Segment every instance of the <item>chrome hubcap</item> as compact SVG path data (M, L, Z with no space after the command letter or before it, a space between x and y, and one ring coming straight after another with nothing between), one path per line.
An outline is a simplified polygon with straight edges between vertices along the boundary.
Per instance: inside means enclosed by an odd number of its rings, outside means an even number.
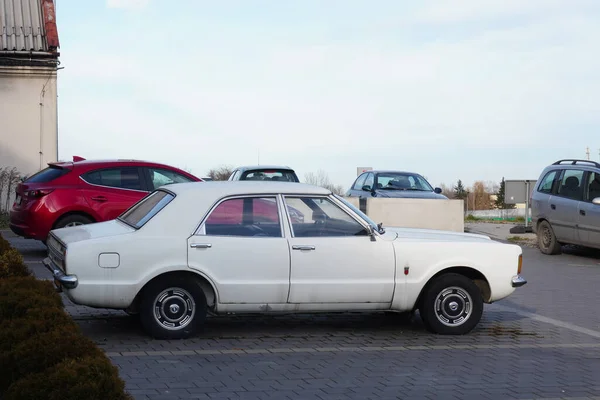
M542 236L542 243L544 247L546 247L550 246L551 240L551 234L550 229L546 227L547 228L544 228Z
M153 311L155 320L164 328L171 330L177 330L182 329L191 323L195 315L195 303L191 294L185 290L180 288L168 288L160 293L156 298L154 302L154 307Z
M473 302L471 297L467 291L459 287L449 287L441 291L437 296L434 305L434 309L437 319L443 324L449 326L458 326L466 322L469 318L472 312L472 306Z
M73 222L66 224L65 227L72 227L85 225L83 223L79 222Z

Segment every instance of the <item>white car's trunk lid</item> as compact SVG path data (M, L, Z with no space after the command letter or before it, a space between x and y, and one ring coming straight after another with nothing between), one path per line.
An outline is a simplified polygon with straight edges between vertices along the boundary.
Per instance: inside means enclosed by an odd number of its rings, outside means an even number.
M51 231L53 235L66 245L76 242L110 236L116 236L131 233L136 230L124 223L117 220L112 220L110 221L102 222L59 229Z

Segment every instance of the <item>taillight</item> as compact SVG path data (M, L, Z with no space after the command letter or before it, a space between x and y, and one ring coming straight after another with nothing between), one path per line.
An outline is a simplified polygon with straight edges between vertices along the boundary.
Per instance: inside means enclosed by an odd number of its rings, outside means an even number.
M41 189L39 190L34 190L26 191L24 195L30 198L40 198L47 195L53 191L53 189Z

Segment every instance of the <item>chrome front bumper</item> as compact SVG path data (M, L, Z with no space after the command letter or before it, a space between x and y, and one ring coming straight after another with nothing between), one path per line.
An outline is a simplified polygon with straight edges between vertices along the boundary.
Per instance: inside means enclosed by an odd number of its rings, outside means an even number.
M52 262L50 258L45 258L42 262L45 267L52 273L54 280L55 284L60 285L60 289L63 287L67 289L75 289L78 285L78 278L74 275L67 275L59 268Z
M517 275L513 276L511 281L512 287L520 287L526 284L528 282L520 275Z

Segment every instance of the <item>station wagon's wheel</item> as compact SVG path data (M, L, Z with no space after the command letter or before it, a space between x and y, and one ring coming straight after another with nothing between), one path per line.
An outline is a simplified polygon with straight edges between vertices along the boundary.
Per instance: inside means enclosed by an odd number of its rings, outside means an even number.
M557 240L552 227L548 221L542 221L539 225L537 231L538 246L540 250L543 254L552 255L559 254L561 251L561 244Z
M472 280L460 274L450 273L437 277L426 289L419 308L420 314L426 328L433 333L458 335L470 332L480 321L483 311L483 299L480 290Z
M193 335L204 321L207 313L206 297L200 286L195 281L183 276L170 276L150 283L145 289L142 298L140 312L140 316L143 327L150 335L157 339L182 339Z

